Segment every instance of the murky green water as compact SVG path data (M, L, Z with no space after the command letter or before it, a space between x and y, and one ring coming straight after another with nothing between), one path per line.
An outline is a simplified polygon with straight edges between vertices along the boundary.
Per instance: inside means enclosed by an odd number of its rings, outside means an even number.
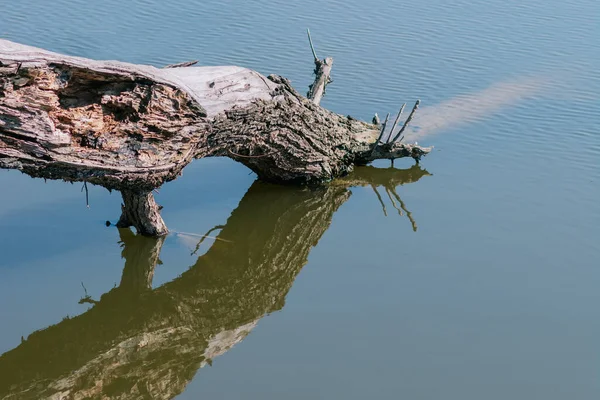
M374 113L394 112L402 102L420 98L423 104L411 138L437 149L418 167L400 159L393 170L386 161L361 169L342 181L316 191L260 184L245 168L226 159L206 159L190 165L180 179L165 185L157 196L168 226L177 232L160 241L103 226L118 217L120 196L91 187L89 210L79 185L34 180L15 171L0 171L0 399L39 399L237 398L294 399L316 398L437 399L597 399L600 395L600 116L600 6L595 0L503 1L345 2L197 1L16 1L0 0L0 37L75 55L161 65L198 58L203 65L244 65L265 73L287 75L301 91L311 82L312 61L304 30L310 26L319 56L334 56L333 80L322 105L341 113L369 120Z

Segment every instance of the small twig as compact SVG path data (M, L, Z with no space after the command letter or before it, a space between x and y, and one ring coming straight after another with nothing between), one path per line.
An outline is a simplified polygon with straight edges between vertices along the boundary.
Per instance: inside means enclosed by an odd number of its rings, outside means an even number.
M371 186L377 197L382 207L384 215L385 216L387 217L387 212L386 207L381 196L378 191L375 185L371 184Z
M386 143L390 143L389 142L392 137L394 131L398 123L401 116L406 105L406 103L404 103L401 108L396 118L389 135L386 141Z
M307 31L309 42L313 55L315 62L319 62L319 58L318 58L314 47L309 29L307 29Z
M84 290L86 296L88 296L88 293L86 287L85 287L83 282L81 280L81 284Z
M199 62L198 60L192 60L194 61L183 62L181 63L171 64L163 67L163 69L176 68L180 68L193 66Z
M396 136L392 139L391 144L395 143L398 138L399 138L406 128L412 119L415 113L419 106L421 100L417 100L409 116L406 121L405 121L403 126Z
M382 137L383 137L390 114L388 113L382 127L380 134L375 143L371 154L372 155L375 153L376 149L379 144Z

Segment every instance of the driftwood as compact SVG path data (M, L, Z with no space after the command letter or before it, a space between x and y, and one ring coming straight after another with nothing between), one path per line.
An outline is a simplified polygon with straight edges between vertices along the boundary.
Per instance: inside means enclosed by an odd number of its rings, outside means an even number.
M86 292L84 302L93 305L88 311L32 333L16 347L0 356L0 400L109 398L120 399L170 399L181 393L200 369L244 339L264 316L281 309L296 277L306 263L311 250L327 230L337 209L351 197L350 186L399 185L416 181L429 173L417 166L406 170L361 167L344 179L324 187L302 189L256 182L249 189L218 234L219 239L182 274L172 281L153 289L152 280L164 239L141 237L126 229L119 230L124 266L119 285L95 300Z
M254 71L239 67L191 67L184 64L164 69L111 61L98 61L62 55L0 39L0 168L17 169L33 177L90 183L121 191L123 198L123 212L118 226L133 226L142 234L159 236L168 232L152 195L152 190L177 177L194 158L217 156L229 157L249 167L263 180L280 183L319 184L349 173L355 164L365 164L373 160L412 157L417 161L431 149L393 141L382 143L376 139L383 133L379 126L330 112L318 106L328 80L332 61L314 59L318 72L310 100L299 94L286 79L275 75L265 77Z

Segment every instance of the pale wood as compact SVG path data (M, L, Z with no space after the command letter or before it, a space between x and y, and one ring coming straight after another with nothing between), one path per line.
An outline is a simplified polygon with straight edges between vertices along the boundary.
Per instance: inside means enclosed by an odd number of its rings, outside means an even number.
M331 81L330 75L332 70L333 58L329 57L323 60L315 59L315 79L314 83L310 87L307 96L314 104L319 105L325 93L325 88Z
M298 93L285 78L274 75L267 77L249 69L235 66L158 68L112 61L97 61L54 53L0 39L0 168L17 169L34 177L88 182L127 193L144 193L138 203L147 204L148 216L128 219L141 233L156 235L167 232L150 192L164 183L176 178L193 158L225 156L240 162L252 169L261 179L275 182L320 184L346 174L357 164L364 164L379 158L420 157L431 149L409 144L380 145L376 140L379 132L378 126L331 112L317 105L324 92L331 64L324 63L323 82L313 86L323 88L311 101ZM132 209L130 215L140 215Z

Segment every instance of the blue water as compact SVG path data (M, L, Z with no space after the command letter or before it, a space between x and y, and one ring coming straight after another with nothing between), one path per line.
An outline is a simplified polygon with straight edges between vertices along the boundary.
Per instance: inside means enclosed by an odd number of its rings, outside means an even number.
M555 0L428 0L417 3L395 1L195 1L27 1L0 0L0 37L54 51L97 59L115 59L158 66L197 58L204 65L244 65L265 74L284 74L303 92L312 80L312 58L304 30L310 28L319 57L333 56L333 80L321 105L363 119L396 111L401 103L420 98L423 105L412 139L436 149L421 164L431 175L396 189L419 228L414 232L408 217L397 213L383 188L378 188L386 207L387 217L370 186L351 187L352 196L339 207L289 289L280 289L286 305L269 309L246 338L183 381L180 399L280 398L543 399L597 399L600 395L598 338L600 334L600 117L600 4L594 0L559 1ZM120 197L91 186L89 210L79 184L34 180L15 171L0 171L0 354L19 347L22 337L87 311L91 305L77 303L86 292L96 300L119 284L124 264L117 230L102 224L118 218ZM226 221L256 178L244 167L227 159L206 159L191 164L180 179L165 185L156 196L168 226L178 232L201 234ZM173 235L165 240L152 285L156 289L180 276L218 240L208 239L192 257L189 237ZM157 382L150 398L165 398L167 391ZM124 391L120 398L141 398L144 394ZM397 160L396 168L408 169L412 162ZM261 223L248 214L248 228ZM374 166L388 168L387 161Z

